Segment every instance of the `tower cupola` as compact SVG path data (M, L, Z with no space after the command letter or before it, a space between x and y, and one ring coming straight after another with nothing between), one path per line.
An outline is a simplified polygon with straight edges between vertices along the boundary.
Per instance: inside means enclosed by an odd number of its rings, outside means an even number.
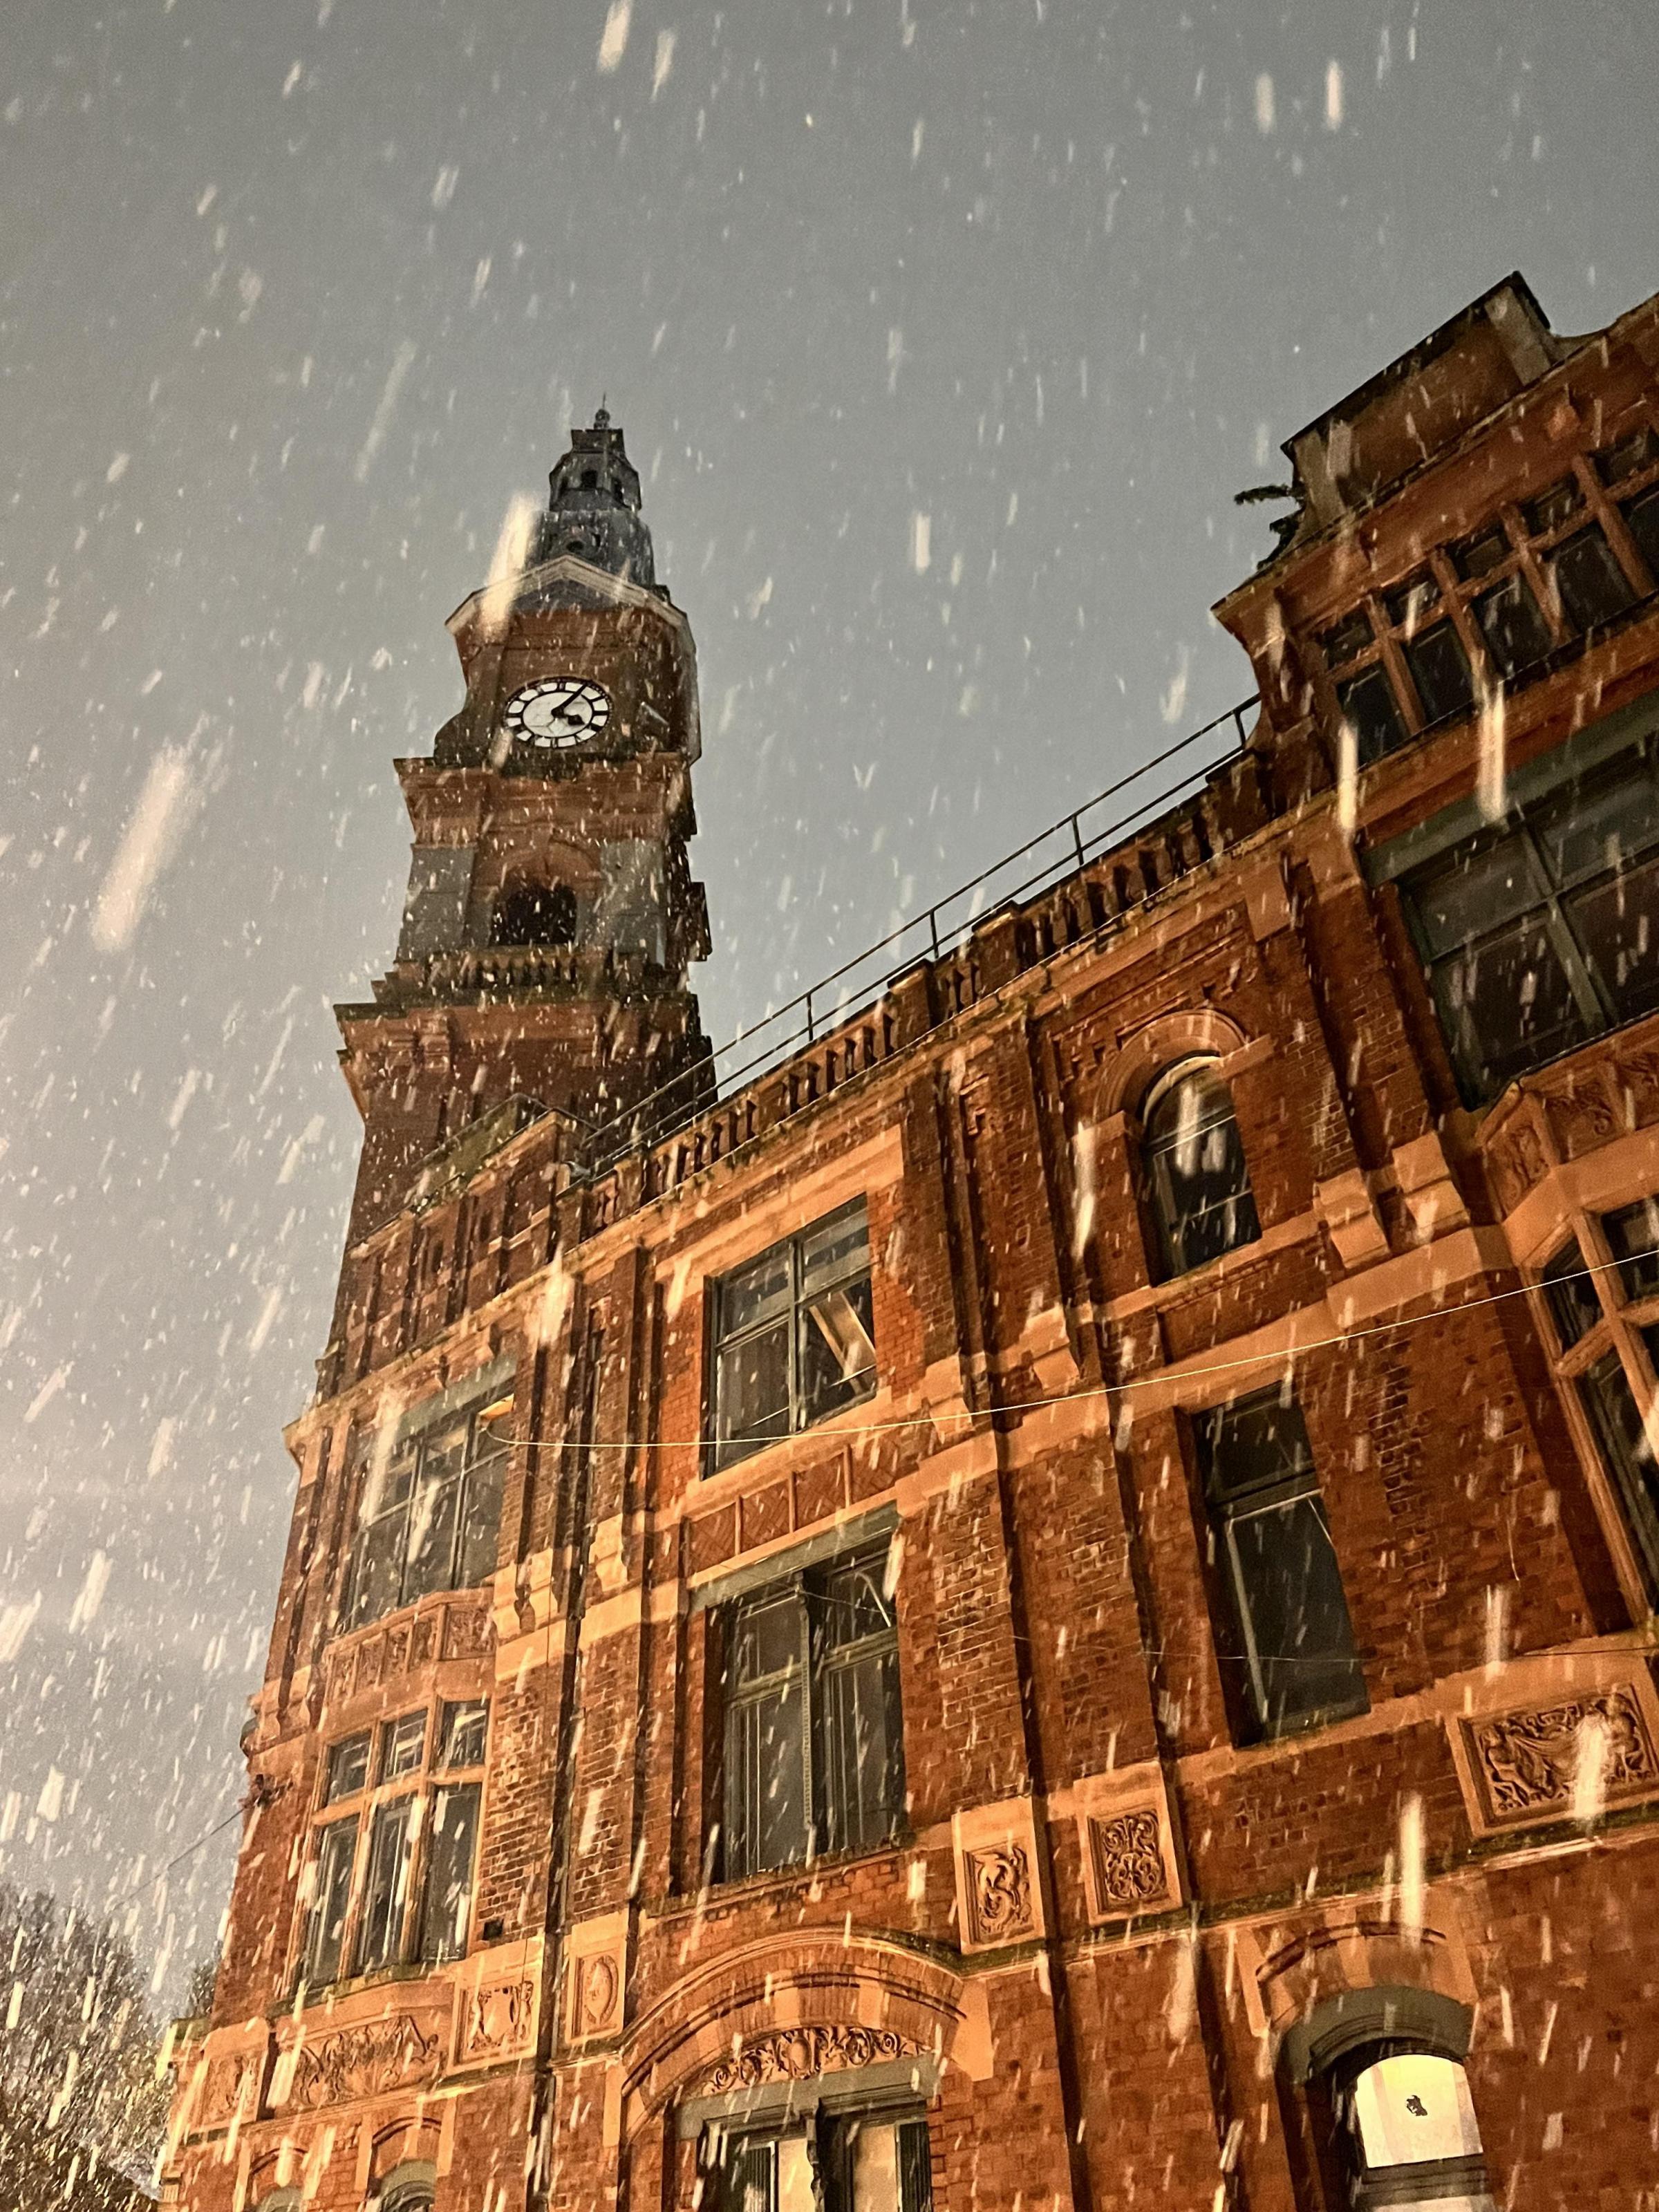
M588 428L572 428L570 448L550 473L550 504L541 520L533 559L539 563L568 552L607 572L652 588L656 587L652 538L641 514L641 478L626 455L623 434L601 405Z

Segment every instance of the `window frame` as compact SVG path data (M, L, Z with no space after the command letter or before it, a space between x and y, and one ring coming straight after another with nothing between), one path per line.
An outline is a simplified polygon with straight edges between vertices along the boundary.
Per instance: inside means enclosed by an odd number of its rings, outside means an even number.
M291 1984L310 1999L349 1983L380 1978L411 1968L429 1972L466 1954L472 1944L478 1863L494 1699L432 1695L374 1723L364 1781L355 1791L330 1796L330 1778L337 1751L366 1732L355 1728L324 1747L296 1919ZM424 1936L434 1869L437 1800L447 1794L472 1796L473 1808L465 1936L459 1948L427 1953ZM386 1956L366 1966L362 1954L378 1834L399 1815L410 1822L404 1886ZM331 1832L350 1832L345 1901L333 1974L313 1978L311 1970L318 1948L320 1873ZM478 1759L464 1766L446 1764L451 1716L481 1705L487 1709ZM386 1777L386 1747L418 1714L423 1717L422 1753L419 1766Z
M1474 1109L1489 1104L1513 1081L1652 1013L1659 1005L1626 1012L1589 946L1581 941L1573 915L1595 889L1618 882L1620 869L1632 872L1659 864L1659 836L1613 863L1556 874L1547 858L1545 839L1550 815L1565 799L1594 795L1596 787L1659 775L1659 732L1650 729L1603 756L1566 767L1559 777L1513 795L1501 819L1445 840L1419 860L1390 871L1411 942L1421 965L1431 1003L1462 1103ZM1471 1024L1466 1031L1449 993L1460 972L1468 975L1482 955L1524 931L1537 929L1558 962L1582 1031L1553 1050L1512 1067L1494 1085L1485 1042ZM1514 850L1531 881L1528 902L1438 950L1421 910L1421 900L1443 877L1504 848Z
M719 1822L714 1880L720 1884L806 1870L827 1857L851 1858L888 1849L906 1832L907 1790L896 1589L886 1587L894 1556L891 1536L884 1536L744 1591L710 1609L711 1651L724 1662L708 1814ZM825 1721L836 1705L830 1685L872 1657L880 1662L886 1754L883 1795L891 1802L836 1805L833 1753ZM781 1696L794 1698L794 1754L800 1779L799 1856L763 1860L766 1783L763 1747L751 1751L733 1739L747 1719ZM738 1643L748 1620L781 1605L793 1610L794 1645L785 1663L742 1679L736 1674ZM882 1627L837 1644L826 1633L825 1613L838 1600L826 1587L835 1577L866 1573L888 1617ZM855 1816L860 1832L846 1839Z
M498 1559L502 1499L514 1440L497 1428L513 1412L510 1382L507 1390L486 1390L459 1405L445 1407L441 1399L414 1409L384 1445L380 1429L368 1425L353 1432L364 1442L357 1449L352 1537L340 1601L338 1633L350 1633L367 1628L427 1598L453 1590L483 1588L495 1569L476 1580L463 1580L469 1529L476 1515L478 1480L495 1485L495 1553ZM467 1425L464 1456L453 1481L454 1500L447 1573L428 1586L410 1590L411 1536L423 1487L437 1490L443 1479L427 1480L428 1458L462 1421ZM395 1601L371 1608L371 1533L401 1522ZM411 1461L406 1490L397 1495L397 1464L406 1454ZM377 1496L377 1489L394 1493L372 1514L366 1510Z
M870 1240L867 1197L861 1194L752 1254L737 1265L706 1279L708 1442L704 1452L704 1475L724 1473L769 1447L836 1419L876 1395L880 1381L874 1314L874 1265ZM811 1414L803 1378L803 1342L807 1318L816 1299L864 1285L869 1319L857 1316L869 1340L870 1357L862 1387L821 1413ZM727 1355L759 1342L782 1322L787 1333L787 1425L766 1434L728 1435L723 1432L722 1380ZM808 1290L805 1287L805 1249L809 1241L860 1215L864 1224L863 1261ZM728 1324L727 1303L742 1279L781 1255L788 1269L787 1306L745 1322Z
M1271 1385L1195 1410L1188 1415L1212 1578L1232 1636L1215 1635L1216 1651L1238 1741L1266 1744L1311 1732L1370 1711L1370 1690L1341 1563L1332 1536L1328 1507L1299 1397ZM1243 1523L1310 1503L1330 1552L1348 1633L1347 1657L1353 1685L1351 1695L1309 1707L1276 1709L1266 1663L1283 1663L1298 1655L1261 1653L1248 1577L1236 1533ZM1302 1444L1281 1472L1227 1483L1219 1477L1216 1438L1224 1421L1272 1401L1294 1414Z
M827 2212L860 2212L853 2194L853 2162L857 2131L863 2125L890 2126L896 2132L896 2179L899 2212L933 2212L932 2132L926 2107L916 2104L913 2090L902 2094L828 2107L816 2100L795 2114L729 2125L716 2122L703 2129L699 2164L715 2179L709 2196L718 2212L744 2212L744 2191L733 2169L740 2160L766 2148L775 2152L785 2142L803 2142L814 2185L814 2201ZM765 2193L767 2212L779 2212L776 2158Z
M1659 1613L1659 1466L1649 1496L1641 1492L1632 1471L1617 1463L1589 1400L1593 1373L1613 1359L1656 1462L1659 1462L1659 1370L1654 1347L1659 1341L1659 1292L1632 1296L1602 1224L1656 1198L1646 1192L1595 1208L1572 1207L1561 1218L1544 1257L1527 1270L1541 1338L1567 1419L1613 1552L1620 1580L1638 1620ZM1552 1289L1562 1261L1575 1245L1588 1275L1587 1287L1600 1311L1571 1337Z
M1548 672L1564 650L1632 618L1659 595L1659 577L1631 529L1625 513L1659 485L1659 459L1649 459L1609 482L1601 464L1653 426L1644 416L1595 449L1576 452L1542 483L1501 504L1474 529L1419 556L1404 574L1370 591L1310 636L1310 654L1334 728L1352 728L1339 695L1376 670L1384 676L1400 733L1392 743L1358 746L1362 769L1406 748L1418 738L1477 710L1482 695L1516 690ZM1578 627L1567 612L1555 574L1554 558L1577 535L1597 527L1632 596L1627 606L1598 622ZM1530 593L1549 635L1545 653L1505 677L1488 644L1476 605L1517 579ZM1412 647L1443 620L1451 622L1470 671L1473 696L1468 703L1430 718L1411 664ZM1491 566L1464 575L1457 566L1456 547L1501 532L1504 550ZM1569 482L1578 494L1576 503L1534 527L1527 513ZM1419 580L1433 586L1435 597L1419 611L1404 604L1412 584Z
M1149 1254L1158 1283L1176 1282L1261 1240L1262 1226L1233 1088L1222 1070L1222 1055L1200 1051L1187 1054L1160 1067L1144 1088L1134 1121L1134 1142L1143 1207L1147 1218ZM1222 1203L1241 1209L1239 1218L1248 1218L1251 1226L1208 1257L1187 1258L1182 1240L1194 1218L1178 1209L1162 1164L1181 1140L1177 1133L1155 1141L1150 1134L1150 1121L1159 1108L1182 1084L1206 1073L1227 1095L1228 1114L1243 1178L1241 1188ZM1220 1126L1219 1115L1202 1126L1206 1129Z

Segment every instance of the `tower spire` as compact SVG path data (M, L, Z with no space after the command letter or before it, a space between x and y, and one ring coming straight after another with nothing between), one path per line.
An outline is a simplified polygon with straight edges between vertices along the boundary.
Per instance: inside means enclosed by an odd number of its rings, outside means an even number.
M641 489L639 474L627 457L623 431L614 425L603 397L590 428L572 427L568 448L550 473L550 503L541 520L534 556L539 562L568 553L635 583L657 589L652 537L641 513Z

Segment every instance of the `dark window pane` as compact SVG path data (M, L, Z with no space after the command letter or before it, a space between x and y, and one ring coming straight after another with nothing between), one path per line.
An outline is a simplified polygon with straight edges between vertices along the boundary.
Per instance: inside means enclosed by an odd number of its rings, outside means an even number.
M1431 977L1443 1029L1467 1103L1478 1103L1498 1094L1513 1077L1546 1062L1595 1032L1577 1000L1560 953L1544 920L1532 920L1502 931L1482 945L1436 964Z
M1570 1349L1601 1321L1602 1312L1593 1276L1589 1273L1580 1246L1575 1238L1553 1257L1543 1270L1540 1279L1562 1349Z
M1574 937L1590 961L1610 1000L1616 1020L1628 1020L1659 1005L1659 856L1642 865L1624 869L1601 884L1573 894L1562 903Z
M751 1683L801 1665L804 1662L803 1598L792 1588L773 1597L748 1601L738 1609L732 1638L734 1679L739 1685Z
M787 1310L791 1295L790 1249L787 1243L770 1249L755 1261L726 1279L720 1288L720 1327L722 1336L728 1336Z
M1337 702L1342 720L1353 732L1359 764L1368 765L1405 743L1408 734L1385 670L1374 665L1337 686Z
M373 1621L400 1605L407 1530L406 1507L402 1507L369 1523L361 1531L352 1572L349 1625L356 1627Z
M825 1290L811 1298L799 1316L799 1425L810 1424L872 1392L875 1379L871 1285L867 1273L840 1288Z
M422 1961L436 1962L461 1956L466 1949L479 1801L477 1784L434 1791L420 1917L418 1954Z
M726 1730L726 1872L730 1877L799 1863L807 1856L805 1749L804 1704L799 1676L777 1689L744 1698L729 1709Z
M1517 573L1474 601L1472 607L1498 674L1507 681L1536 663L1553 649L1549 629L1524 576Z
M1424 570L1384 595L1384 605L1391 624L1414 633L1440 599L1440 587L1431 574Z
M1450 860L1408 879L1408 896L1426 950L1431 957L1459 948L1504 921L1542 905L1548 890L1522 836L1512 835L1462 848Z
M1565 521L1583 505L1583 494L1576 477L1565 477L1522 509L1529 533L1544 534Z
M481 1425L476 1433L473 1461L467 1473L454 1585L462 1589L474 1588L494 1575L497 1560L503 1480L507 1460L507 1445Z
M1512 549L1501 521L1472 536L1450 549L1451 557L1459 576L1467 580L1486 575L1508 558Z
M1609 1474L1619 1492L1646 1572L1650 1603L1659 1589L1659 1488L1652 1449L1645 1434L1642 1417L1617 1352L1610 1352L1594 1364L1579 1381L1580 1395Z
M400 1956L417 1800L412 1795L380 1807L374 1814L369 1838L362 1908L357 1934L356 1971L366 1973L396 1962Z
M483 1764L488 1721L488 1700L481 1699L445 1705L441 1712L439 1766L445 1770L476 1766Z
M1615 618L1635 603L1637 596L1599 526L1593 526L1565 542L1550 557L1550 564L1568 623L1574 629L1584 629Z
M856 1206L804 1232L799 1238L801 1294L805 1297L829 1285L844 1280L848 1275L867 1272L870 1260L867 1216L861 1200Z
M1361 607L1319 635L1317 641L1328 669L1336 670L1369 648L1375 638L1368 612Z
M1339 1567L1332 1547L1322 1499L1313 1492L1261 1510L1229 1514L1224 1524L1230 1567L1247 1659L1251 1701L1259 1728L1268 1735L1296 1723L1364 1711L1368 1703Z
M890 1553L884 1549L849 1563L841 1563L824 1571L816 1597L819 1640L823 1647L836 1650L873 1636L890 1635L896 1630L894 1604L884 1586Z
M822 1672L818 1683L818 1753L821 1780L818 1847L831 1851L876 1845L892 1833L903 1807L903 1774L896 1656L890 1648L873 1644L854 1656L839 1656Z
M1564 885L1587 875L1614 867L1659 844L1659 780L1650 757L1638 755L1635 767L1621 767L1615 774L1573 785L1536 814L1537 837L1553 880Z
M790 1323L787 1317L720 1351L716 1370L716 1466L730 1465L769 1439L787 1434L790 1428Z
M301 1978L312 1986L323 1986L339 1978L341 1951L358 1826L356 1819L337 1821L322 1830L318 1847Z
M428 1480L425 1468L410 1507L408 1553L404 1582L404 1601L410 1602L424 1595L453 1587L460 1489L459 1470L447 1455L434 1460L434 1473L441 1479Z
M328 1753L327 1774L323 1802L328 1804L361 1790L367 1784L371 1740L367 1733L336 1743Z
M1616 1264L1618 1274L1626 1298L1634 1301L1659 1296L1659 1199L1650 1198L1601 1217L1601 1227Z
M1216 1499L1236 1498L1282 1484L1303 1485L1314 1480L1311 1453L1299 1404L1276 1388L1233 1401L1197 1418L1194 1424L1206 1490Z
M1427 722L1435 722L1469 709L1474 702L1474 684L1468 661L1455 625L1447 620L1422 631L1402 647Z
M422 1711L406 1715L384 1727L380 1780L386 1783L417 1771L422 1763L426 1735L426 1713Z
M1626 435L1598 458L1602 481L1612 485L1659 462L1659 440L1651 428L1644 425Z
M1178 1276L1259 1237L1260 1225L1229 1088L1210 1066L1202 1064L1158 1085L1151 1094L1145 1122L1144 1159L1167 1273Z
M1623 509L1626 522L1645 561L1650 574L1659 582L1659 484L1655 484L1630 502Z

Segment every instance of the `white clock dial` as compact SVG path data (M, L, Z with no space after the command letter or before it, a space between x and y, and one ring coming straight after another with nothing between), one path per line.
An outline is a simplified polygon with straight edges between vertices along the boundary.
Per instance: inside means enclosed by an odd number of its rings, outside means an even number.
M540 749L567 749L575 747L602 733L609 722L611 708L610 696L601 686L589 680L563 678L541 680L521 688L508 702L503 719L510 734Z

